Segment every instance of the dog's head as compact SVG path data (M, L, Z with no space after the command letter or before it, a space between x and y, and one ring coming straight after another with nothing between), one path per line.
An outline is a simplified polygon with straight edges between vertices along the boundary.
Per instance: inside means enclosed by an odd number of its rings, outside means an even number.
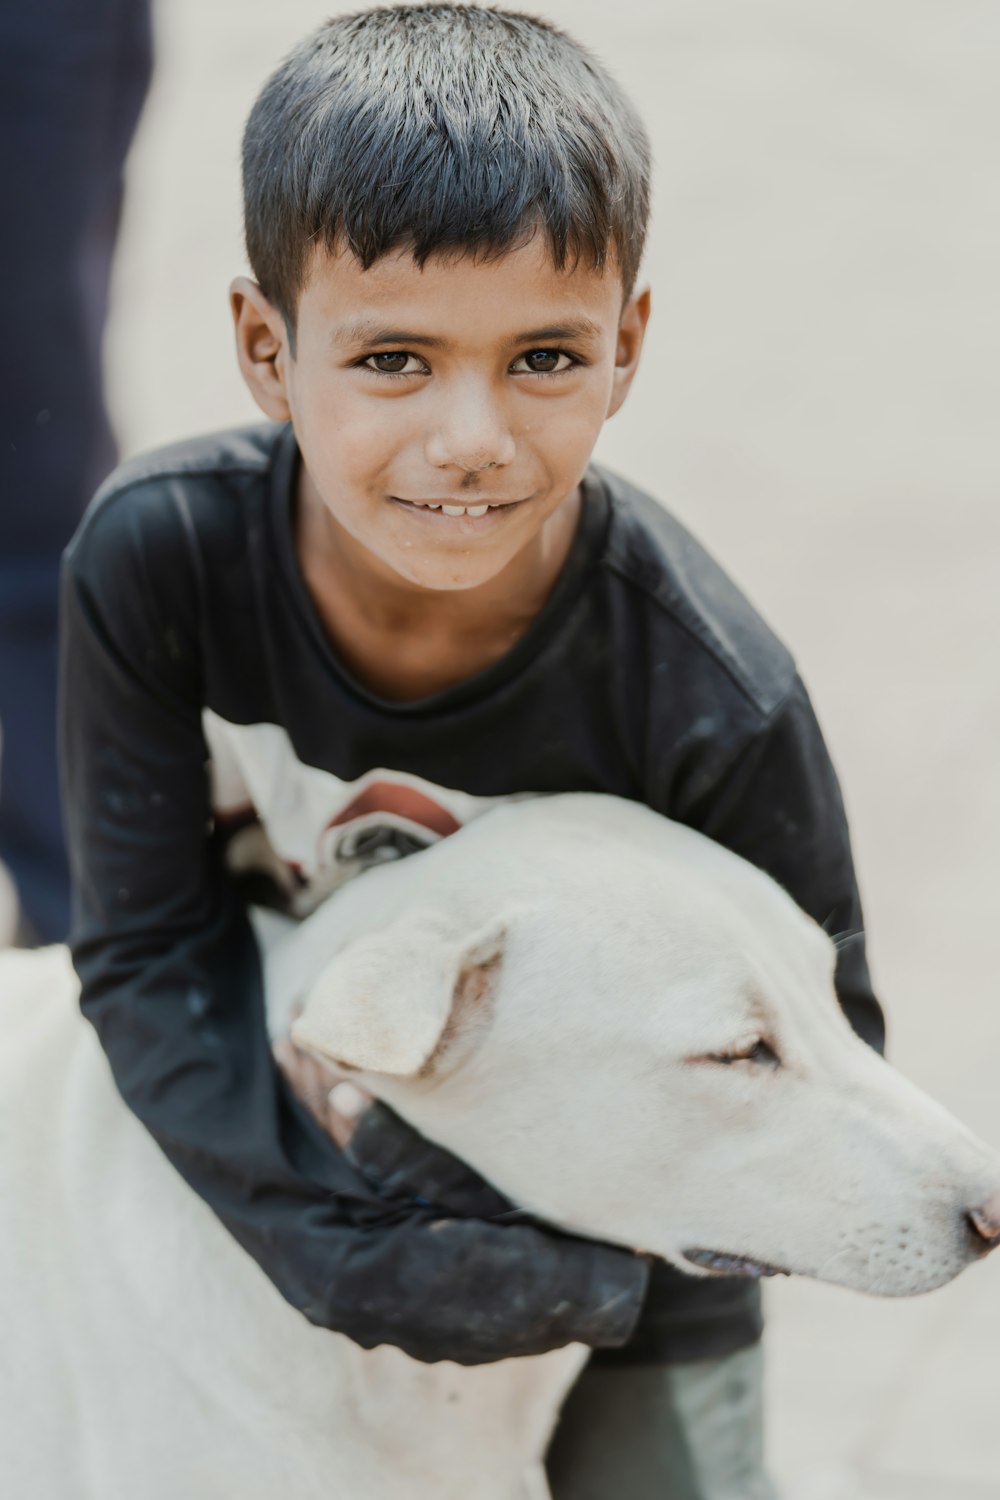
M413 860L362 877L352 892L350 936L321 967L292 1032L296 1042L348 1070L420 1130L469 1162L511 1199L564 1228L655 1252L692 1273L793 1271L892 1296L924 1291L951 1278L1000 1236L1000 1161L943 1110L871 1052L851 1031L835 999L833 943L772 881L736 856L640 806L590 795L531 801L490 814Z

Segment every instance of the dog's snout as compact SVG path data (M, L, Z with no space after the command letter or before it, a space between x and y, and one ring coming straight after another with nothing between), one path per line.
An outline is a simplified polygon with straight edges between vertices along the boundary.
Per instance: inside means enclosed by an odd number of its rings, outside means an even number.
M1000 1242L1000 1190L994 1192L979 1206L970 1210L967 1216L983 1250L993 1250Z

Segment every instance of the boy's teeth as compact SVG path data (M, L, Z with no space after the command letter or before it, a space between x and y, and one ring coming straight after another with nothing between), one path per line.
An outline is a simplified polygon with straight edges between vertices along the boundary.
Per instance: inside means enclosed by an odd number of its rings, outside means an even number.
M488 511L498 507L487 504L482 504L471 506L450 505L439 502L411 501L409 503L416 507L436 510L452 517L469 516L475 518L483 517Z

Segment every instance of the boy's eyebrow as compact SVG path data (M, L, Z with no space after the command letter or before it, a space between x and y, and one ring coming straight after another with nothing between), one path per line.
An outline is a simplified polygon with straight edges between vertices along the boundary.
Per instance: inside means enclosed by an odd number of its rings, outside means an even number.
M570 339L581 337L600 338L603 332L600 326L584 315L559 324L531 330L519 335L514 342L542 342L547 340Z
M337 345L364 345L388 344L398 347L406 345L420 345L431 348L443 348L449 341L438 336L389 327L373 319L361 319L335 330L330 341ZM579 338L599 338L604 330L587 316L580 316L561 323L526 331L515 336L509 341L513 344Z

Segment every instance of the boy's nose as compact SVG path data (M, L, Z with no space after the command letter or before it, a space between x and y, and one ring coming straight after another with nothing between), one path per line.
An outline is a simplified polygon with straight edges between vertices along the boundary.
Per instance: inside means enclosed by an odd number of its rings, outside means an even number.
M515 458L514 436L503 416L491 403L465 401L452 404L427 438L425 450L427 461L436 468L456 467L467 473L508 466Z

